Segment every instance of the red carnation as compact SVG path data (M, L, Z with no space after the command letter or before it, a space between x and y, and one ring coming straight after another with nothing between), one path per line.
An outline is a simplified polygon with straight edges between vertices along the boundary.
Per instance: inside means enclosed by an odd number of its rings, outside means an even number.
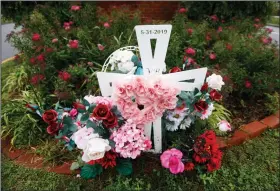
M32 36L32 41L39 41L40 39L40 35L38 33L34 33Z
M207 160L207 158L201 156L195 153L193 156L193 159L198 163L205 163Z
M190 171L194 169L194 165L193 162L188 162L184 165L184 169L187 171Z
M207 105L206 101L202 100L200 100L194 104L194 106L195 110L201 113L202 113L208 109L208 103Z
M202 91L203 93L203 91L207 92L208 90L208 83L204 83L203 86L202 86L200 91Z
M116 153L112 151L107 151L109 152L106 152L103 158L96 160L92 160L87 163L88 164L92 165L96 164L100 164L103 168L107 169L108 167L112 168L116 166L116 159L117 155Z
M206 142L210 144L212 144L216 143L216 135L213 130L207 130L206 132L201 135L201 137L205 138Z
M182 70L178 67L173 67L170 71L169 69L169 73L173 73L180 72Z
M68 72L64 71L60 71L58 76L61 80L66 81L68 81L71 77L71 76Z
M212 89L209 94L210 94L210 99L213 101L220 101L222 99L222 95L217 91L214 89Z
M50 110L48 110L44 112L42 118L45 122L49 124L52 123L56 122L58 115L56 111L52 109Z

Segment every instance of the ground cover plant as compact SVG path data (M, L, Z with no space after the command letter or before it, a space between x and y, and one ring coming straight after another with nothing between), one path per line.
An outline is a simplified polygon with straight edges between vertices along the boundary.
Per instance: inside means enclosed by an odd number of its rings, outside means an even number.
M81 177L88 179L96 177L105 169L116 166L116 170L124 176L132 173L132 162L123 158L135 158L143 151L152 147L153 143L146 139L140 127L127 123L127 118L142 124L141 113L150 112L144 119L152 121L164 112L166 128L165 151L152 165L160 164L174 174L194 172L191 177L199 176L204 182L211 181L211 177L206 174L221 167L222 154L216 143L216 135L226 135L240 125L262 117L273 112L278 99L279 82L278 65L279 54L276 46L268 35L273 31L269 29L263 29L265 18L258 17L224 18L219 15L204 15L200 21L191 21L188 17L188 9L180 8L170 23L173 27L166 59L167 71L171 73L203 67L208 67L206 82L200 89L196 89L193 94L181 92L177 98L172 94L167 105L164 105L157 113L141 108L150 101L137 99L142 96L134 92L134 98L126 102L119 102L124 98L120 95L121 85L113 99L118 107L113 107L109 100L101 97L95 72L100 71L106 58L118 48L130 45L137 45L134 26L143 23L159 23L155 21L141 19L141 12L132 12L128 6L113 7L107 12L96 7L94 3L87 2L77 5L63 3L58 13L52 4L40 4L27 14L22 32L8 34L8 40L23 53L15 56L14 64L21 66L4 79L6 85L2 87L3 102L2 137L10 137L13 146L33 146L35 152L44 155L47 161L58 163L68 160L75 160L71 169L82 168ZM141 58L128 52L117 54L118 63L111 63L114 72L126 73L136 69L135 73L141 73ZM130 130L137 134L141 144L130 144L130 150L123 149L127 143L119 137L130 137L126 133ZM127 102L138 107L140 114L126 113L125 106ZM63 154L57 149L49 149L56 145L53 136L61 141L58 148L63 147ZM91 151L86 145L100 142L100 148ZM136 187L146 186L140 178ZM192 185L192 181L183 178L186 183ZM170 187L177 188L176 184L170 183ZM66 149L75 151L74 156ZM263 105L267 106L268 110L262 110ZM165 175L173 181L172 175ZM114 127L122 127L115 131ZM148 160L146 155L142 160ZM147 184L147 189L153 185ZM143 86L149 85L143 82Z

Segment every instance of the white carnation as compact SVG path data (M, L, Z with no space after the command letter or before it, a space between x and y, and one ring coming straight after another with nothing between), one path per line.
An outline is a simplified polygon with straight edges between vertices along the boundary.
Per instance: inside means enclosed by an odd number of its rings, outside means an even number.
M191 118L189 117L187 117L187 118L183 120L180 126L180 129L184 129L185 130L187 128L189 128L192 122Z

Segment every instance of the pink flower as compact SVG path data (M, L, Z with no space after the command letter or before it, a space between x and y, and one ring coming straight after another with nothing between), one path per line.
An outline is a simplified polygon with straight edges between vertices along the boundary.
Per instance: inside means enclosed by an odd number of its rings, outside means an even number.
M110 28L110 24L107 22L105 22L103 26L106 28Z
M77 40L69 40L68 47L72 49L77 49L79 46L79 41Z
M80 10L81 6L76 5L73 5L72 7L71 5L71 9L72 11L76 11Z
M221 30L223 30L221 26L219 26L217 32L219 33L223 31Z
M191 35L192 35L193 31L193 30L194 29L191 28L187 29L188 34Z
M217 16L218 15L213 15L209 18L211 18L213 22L214 20L215 22L219 20Z
M192 48L189 48L185 49L185 52L190 55L194 56L196 53L196 51Z
M99 44L97 44L98 49L101 51L103 51L105 47L103 45Z
M255 18L254 21L256 22L260 22L260 19L259 18Z
M245 83L245 87L248 88L252 88L252 85L250 81L246 80Z
M222 120L216 125L218 126L220 131L226 132L227 131L231 131L231 127L230 122L229 124L226 120Z
M86 63L88 64L88 66L92 67L93 65L93 63L91 62Z
M52 38L52 43L55 43L59 41L57 40L59 39L55 38L53 40Z
M40 39L40 35L38 33L34 33L32 36L32 41L39 41Z
M269 44L269 40L266 38L264 37L261 39L263 44Z
M45 60L45 58L43 54L41 54L36 57L37 61L42 62L46 61Z
M75 117L78 113L77 109L73 108L75 109L72 109L69 113L69 114L71 117Z
M232 45L228 43L226 43L226 49L230 51L232 50Z
M71 26L73 23L72 21L68 22L64 22L64 25L63 26L65 30L70 30Z
M205 38L207 40L205 41L210 41L212 39L210 34L208 33Z
M178 12L181 13L186 13L187 11L188 10L184 8L180 8Z
M269 28L266 28L266 31L269 33L273 32L273 29Z
M61 80L66 81L68 81L71 77L71 76L68 72L64 71L60 71L58 76Z
M214 53L210 53L209 57L211 60L215 60L216 59L216 55Z
M169 169L171 173L176 174L180 173L184 171L184 165L181 160L183 156L182 152L179 150L172 148L172 149L164 151L160 157L161 162L162 166Z

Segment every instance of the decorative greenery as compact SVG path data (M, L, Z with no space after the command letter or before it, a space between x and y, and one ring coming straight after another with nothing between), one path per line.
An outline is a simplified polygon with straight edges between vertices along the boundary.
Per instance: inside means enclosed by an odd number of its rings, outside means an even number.
M118 161L117 159L117 164L116 169L121 175L125 175L126 176L131 174L133 170L131 161L127 159L119 159Z
M96 177L96 176L101 174L103 170L101 165L97 164L92 165L86 164L81 168L81 177L85 179L91 179Z

